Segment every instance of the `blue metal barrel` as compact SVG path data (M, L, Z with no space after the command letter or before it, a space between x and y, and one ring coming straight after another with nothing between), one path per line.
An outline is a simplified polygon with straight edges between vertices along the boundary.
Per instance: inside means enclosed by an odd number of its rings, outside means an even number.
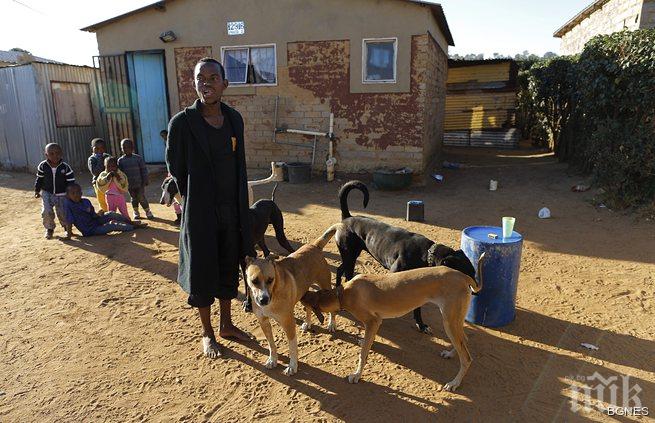
M462 231L461 248L477 269L477 263L481 253L486 253L482 266L483 282L483 288L477 296L473 296L466 318L468 322L489 327L499 327L508 324L515 319L515 304L521 257L523 238L519 233L513 232L510 238L502 238L502 228L489 226L471 226ZM490 237L489 234L495 234L496 238ZM480 275L476 274L479 283Z

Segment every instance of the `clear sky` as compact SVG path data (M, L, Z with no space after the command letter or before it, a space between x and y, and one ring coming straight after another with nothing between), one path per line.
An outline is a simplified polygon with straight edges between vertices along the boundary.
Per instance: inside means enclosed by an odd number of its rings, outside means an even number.
M456 46L449 52L463 55L469 53L483 53L489 58L494 52L512 56L525 50L541 55L548 51L559 52L559 40L552 37L554 31L588 4L589 0L441 0ZM0 51L16 47L23 48L38 56L74 64L91 64L91 57L97 54L97 46L94 34L79 31L80 28L154 2L154 0L0 0Z

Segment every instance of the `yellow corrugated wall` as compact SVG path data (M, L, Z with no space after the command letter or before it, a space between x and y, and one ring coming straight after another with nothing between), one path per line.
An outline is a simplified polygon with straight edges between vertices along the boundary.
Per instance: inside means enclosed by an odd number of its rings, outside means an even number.
M510 63L492 63L483 65L458 67L449 69L448 74L447 83L484 82L505 81L509 80Z
M464 91L460 93L448 93L446 99L445 131L501 128L508 125L514 126L514 110L516 106L516 92ZM493 63L484 65L450 68L448 74L448 84L505 81L509 81L510 63Z

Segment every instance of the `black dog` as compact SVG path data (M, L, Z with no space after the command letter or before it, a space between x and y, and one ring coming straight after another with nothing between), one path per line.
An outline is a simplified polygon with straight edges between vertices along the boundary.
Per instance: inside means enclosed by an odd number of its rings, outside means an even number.
M359 181L350 181L342 186L339 192L339 198L342 215L342 222L347 230L337 232L335 239L343 262L337 269L337 286L341 285L342 276L349 280L353 277L356 260L362 251L366 251L386 269L392 272L396 272L437 265L444 265L460 271L474 278L476 271L466 256L461 251L456 251L449 247L435 243L422 235L410 232L402 228L392 226L372 218L360 216L351 216L348 207L347 198L350 191L357 189L363 193L363 207L367 206L369 198L368 190L365 184ZM418 329L422 332L429 333L429 327L423 322L420 307L414 310L414 318Z

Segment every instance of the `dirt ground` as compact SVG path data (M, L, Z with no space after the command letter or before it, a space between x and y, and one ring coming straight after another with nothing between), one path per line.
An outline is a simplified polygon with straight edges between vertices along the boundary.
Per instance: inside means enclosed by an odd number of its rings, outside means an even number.
M504 328L492 329L466 324L474 361L458 392L440 392L441 386L455 376L459 362L438 357L447 342L438 311L425 306L423 315L435 332L432 336L417 333L410 315L383 323L360 384L350 386L344 378L354 370L359 349L357 342L358 329L347 315L340 315L335 336L318 327L313 334L299 332L299 372L291 378L282 374L284 366L265 370L266 342L253 314L245 314L234 301L236 324L258 337L256 342L241 344L224 340L225 358L211 361L200 354L200 321L176 283L177 237L173 211L157 204L152 208L157 218L146 230L103 237L44 240L39 200L32 198L32 175L0 172L0 323L0 421L260 421L291 422L322 421L525 421L628 420L624 417L608 417L596 409L571 412L571 382L598 373L605 378L629 375L630 396L655 413L655 231L653 223L590 204L594 192L574 193L569 189L582 179L570 175L551 156L532 151L452 153L447 158L472 165L460 170L442 170L446 181L395 193L373 190L366 214L421 233L438 242L458 247L462 228L472 225L499 225L502 215L516 216L516 229L525 237L515 321ZM282 184L276 198L284 213L287 237L296 245L312 240L340 217L336 195L341 180L330 184L317 179L305 186ZM426 223L404 222L405 203L412 198L425 200ZM283 362L287 361L288 344L280 327L272 324ZM358 272L383 272L370 256L360 257ZM325 249L330 265L338 265L338 252L333 241ZM363 214L360 194L351 194L352 212ZM553 219L539 220L536 212L545 205L552 209ZM270 196L270 186L256 188L258 197ZM488 191L489 179L499 180L499 191ZM157 200L157 184L149 188L150 201ZM269 248L282 252L273 237L268 237ZM599 346L596 352L581 347L581 341ZM85 183L88 174L77 175Z

